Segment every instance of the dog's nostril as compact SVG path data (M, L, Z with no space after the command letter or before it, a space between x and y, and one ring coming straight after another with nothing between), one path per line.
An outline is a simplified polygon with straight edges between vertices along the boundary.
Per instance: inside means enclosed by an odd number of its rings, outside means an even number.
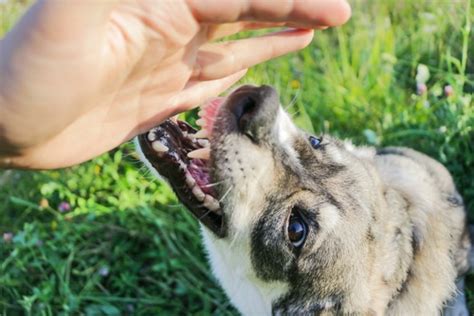
M250 96L245 96L241 97L233 108L233 112L237 119L240 120L243 116L252 112L255 110L256 104L255 99Z
M235 131L247 136L254 142L259 142L259 140L269 134L270 129L273 125L279 106L279 102L277 93L273 88L266 86L259 87L249 86L243 86L232 93L228 98L225 105L226 110L230 112L232 116L232 124Z
M242 99L241 111L240 115L236 118L238 118L238 122L239 128L242 131L246 131L247 128L250 121L256 110L256 101L252 97L246 96L243 101Z
M240 131L245 132L249 124L256 112L257 108L257 101L253 96L249 95L245 95L240 98L235 104L232 109L232 111L235 116L237 120Z

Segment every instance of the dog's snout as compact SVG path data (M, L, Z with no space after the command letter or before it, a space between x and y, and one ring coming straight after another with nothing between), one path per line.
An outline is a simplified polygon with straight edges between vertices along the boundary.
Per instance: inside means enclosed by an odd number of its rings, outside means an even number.
M270 130L276 116L279 105L278 94L272 87L268 86L254 87L256 86L243 86L235 91L230 97L228 103L228 108L235 118L237 125L238 131L250 137L255 141L264 136L264 134Z

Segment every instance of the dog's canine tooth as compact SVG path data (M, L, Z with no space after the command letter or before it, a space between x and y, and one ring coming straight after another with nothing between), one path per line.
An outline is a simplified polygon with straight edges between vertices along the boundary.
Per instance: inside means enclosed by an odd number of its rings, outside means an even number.
M166 152L170 149L169 148L159 141L153 141L152 144L152 148L157 152Z
M203 139L204 138L208 138L208 136L209 136L207 131L205 130L200 130L194 134L192 134L192 137L195 138Z
M206 148L201 148L190 152L186 155L190 158L200 159L209 160L210 158L210 148L208 147L204 147Z
M212 211L217 211L220 207L218 201L211 196L210 195L206 195L204 199L203 205L207 208Z
M201 202L204 201L205 197L205 193L200 189L200 187L196 185L196 186L193 187L192 191L193 195Z
M196 182L192 176L189 172L186 172L186 184L191 188L193 188L195 186Z
M210 147L210 142L206 139L199 139L198 142L199 145L203 147Z
M150 130L147 136L147 137L150 142L152 142L156 140L156 135L154 131L155 130Z
M201 117L205 114L204 110L201 110L197 113L199 117Z

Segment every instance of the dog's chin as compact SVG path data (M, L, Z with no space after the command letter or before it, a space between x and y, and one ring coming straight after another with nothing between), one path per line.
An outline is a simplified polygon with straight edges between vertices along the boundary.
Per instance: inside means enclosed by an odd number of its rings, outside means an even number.
M226 232L225 228L224 217L210 173L210 163L209 158L210 144L209 140L201 138L197 130L184 121L168 119L145 134L138 136L138 145L149 166L155 170L168 181L179 199L195 216L202 224L219 237L224 237Z

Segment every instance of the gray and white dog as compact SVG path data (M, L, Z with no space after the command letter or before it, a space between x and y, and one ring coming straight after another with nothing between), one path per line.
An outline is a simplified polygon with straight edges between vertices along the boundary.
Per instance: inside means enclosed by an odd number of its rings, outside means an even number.
M386 148L358 147L330 136L318 137L298 129L282 109L276 91L270 87L242 86L225 98L213 100L200 114L203 130L197 131L185 122L169 120L137 138L143 162L153 171L166 178L180 199L201 222L204 242L214 274L235 306L244 315L437 315L442 313L462 315L468 313L462 301L462 288L457 289L456 283L469 268L468 253L471 247L462 200L448 171L435 160L408 148ZM458 308L448 306L450 302L456 302L456 294Z

